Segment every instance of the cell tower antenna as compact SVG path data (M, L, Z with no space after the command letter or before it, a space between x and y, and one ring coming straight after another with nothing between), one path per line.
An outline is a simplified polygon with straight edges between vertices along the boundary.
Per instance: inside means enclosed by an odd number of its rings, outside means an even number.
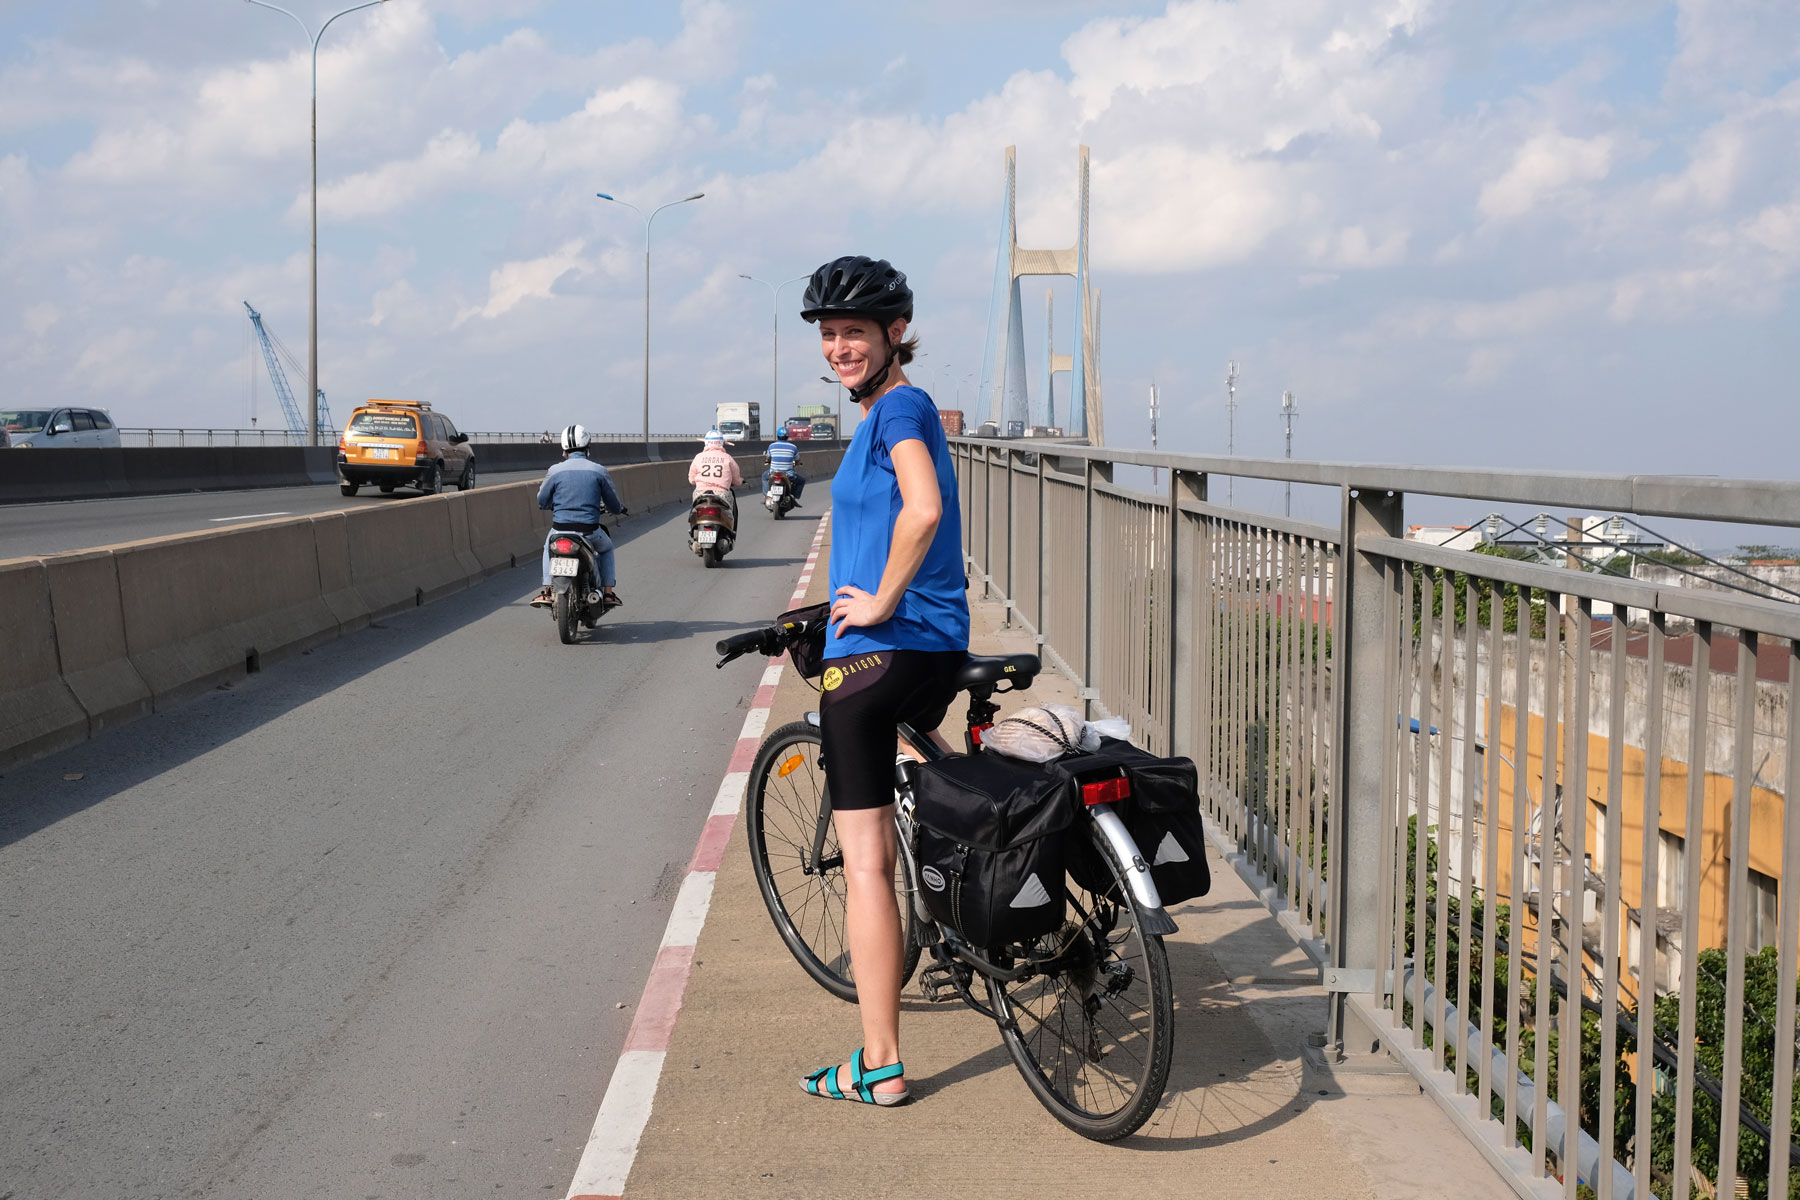
M1235 456L1235 414L1237 410L1237 403L1235 399L1235 386L1238 373L1238 364L1233 360L1228 362L1228 370L1226 378L1228 425L1228 456ZM1230 507L1234 501L1234 477L1227 476L1228 488L1227 503Z
M1285 458L1291 461L1292 453L1293 422L1297 415L1297 406L1292 391L1283 391L1281 407L1285 428ZM1285 486L1285 502L1284 515L1291 516L1292 483L1290 479Z

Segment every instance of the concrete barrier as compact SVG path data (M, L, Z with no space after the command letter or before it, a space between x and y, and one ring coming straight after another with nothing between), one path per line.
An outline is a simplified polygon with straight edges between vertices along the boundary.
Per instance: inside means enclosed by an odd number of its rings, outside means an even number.
M7 616L6 636L0 639L0 767L45 754L367 625L373 618L437 599L514 565L535 567L551 515L535 507L536 483L521 483L169 537L48 557L0 562L0 612ZM612 467L622 501L636 513L688 499L685 460ZM827 480L837 458L816 453L807 456L812 479ZM760 456L744 459L747 475Z
M0 637L0 765L44 754L78 742L88 735L88 716L61 676L48 573L42 560L17 560L0 565L0 613L6 613L7 625L4 637Z
M125 640L132 665L148 686L158 708L339 635L340 621L323 599L313 521L303 518L128 544L110 550L117 568Z
M96 448L11 450L0 455L0 504L271 487L306 486L335 480L334 447L161 447L157 448Z
M102 550L67 554L44 560L50 588L61 676L88 717L88 737L152 712L153 698L150 688L130 660L117 562L112 552Z
M354 585L349 548L349 513L339 511L310 517L319 574L321 599L336 620L340 636L366 626L372 619L368 605Z
M458 556L450 510L459 497L446 495L422 498L354 512L347 526L351 582L372 618L420 605L467 587L471 579Z
M536 484L522 483L474 490L464 499L470 551L485 575L515 566L521 559L535 554L542 541L535 501Z

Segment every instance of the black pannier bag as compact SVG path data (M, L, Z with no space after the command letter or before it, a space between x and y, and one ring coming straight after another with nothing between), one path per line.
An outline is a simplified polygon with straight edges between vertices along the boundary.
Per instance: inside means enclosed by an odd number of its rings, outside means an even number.
M1061 758L1047 766L1062 780L1075 806L1082 805L1081 785L1122 778L1129 784L1130 797L1110 804L1122 819L1148 865L1159 896L1166 907L1204 895L1211 889L1195 764L1186 757L1159 758L1122 740L1106 738L1095 753ZM1113 886L1112 876L1093 847L1084 842L1070 847L1069 873L1081 887L1101 895Z
M1055 932L1062 923L1066 900L1064 841L1074 815L1061 785L1047 767L985 752L919 764L913 772L918 838L919 887L933 916L979 948L994 948Z

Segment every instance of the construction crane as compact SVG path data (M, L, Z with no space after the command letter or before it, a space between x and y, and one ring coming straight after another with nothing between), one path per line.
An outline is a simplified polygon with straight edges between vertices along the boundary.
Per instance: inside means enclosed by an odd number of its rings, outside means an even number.
M245 300L244 304L261 348L271 381L284 413L289 430L302 442L306 442L306 416L299 408L280 362L283 358L298 373L303 373L303 369L292 352L264 326L261 314ZM318 391L318 444L327 444L334 438L336 431L323 390Z

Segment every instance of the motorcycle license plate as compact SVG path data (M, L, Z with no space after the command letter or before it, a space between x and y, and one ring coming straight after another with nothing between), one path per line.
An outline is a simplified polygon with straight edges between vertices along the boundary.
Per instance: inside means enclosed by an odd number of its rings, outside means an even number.
M713 529L704 529L696 531L696 543L702 545L711 545L716 544L718 537L718 531Z
M574 577L579 574L580 562L579 558L559 557L553 557L550 562L551 576L559 576Z
M775 485L770 488L769 494L772 498L781 498L785 493L785 488L779 485Z

